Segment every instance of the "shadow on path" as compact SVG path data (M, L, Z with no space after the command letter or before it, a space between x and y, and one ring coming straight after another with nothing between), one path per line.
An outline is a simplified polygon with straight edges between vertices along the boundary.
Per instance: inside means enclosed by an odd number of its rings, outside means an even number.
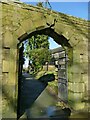
M22 79L21 79L19 83L20 83L19 87L19 91L17 92L19 92L18 99L18 106L17 115L18 119L24 114L25 110L31 107L34 102L46 87L48 84L48 80L49 82L55 80L55 76L53 74L49 74L45 75L39 79L37 80L35 80L33 76L26 73L23 73Z

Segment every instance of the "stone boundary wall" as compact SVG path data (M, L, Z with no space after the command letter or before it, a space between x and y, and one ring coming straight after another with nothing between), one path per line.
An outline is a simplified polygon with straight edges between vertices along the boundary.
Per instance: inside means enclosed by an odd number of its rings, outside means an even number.
M2 47L3 56L0 56L1 57L3 57L1 61L0 62L0 71L3 70L3 88L6 95L8 95L8 112L12 111L13 110L9 108L12 102L12 105L17 104L17 97L18 77L18 53L17 44L29 37L34 33L35 34L41 31L42 32L49 35L49 36L53 37L56 42L62 45L67 49L68 53L68 63L69 61L68 68L68 97L71 104L75 109L80 110L84 109L86 110L88 109L88 105L86 101L88 100L88 76L89 74L88 69L88 65L90 62L89 54L88 49L88 21L68 15L50 10L44 9L46 8L35 7L31 5L26 5L25 3L15 2L0 2L0 5L2 5L2 21L0 18L0 22L1 20L2 22L0 29L2 27L1 33L2 35L2 44L1 49ZM1 45L1 37L0 39L0 45ZM9 101L10 99L13 101Z

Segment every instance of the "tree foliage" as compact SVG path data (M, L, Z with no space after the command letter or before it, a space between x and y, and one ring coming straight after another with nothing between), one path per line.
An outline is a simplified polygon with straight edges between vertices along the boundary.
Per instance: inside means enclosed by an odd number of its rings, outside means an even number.
M50 60L49 44L48 40L48 36L44 35L34 35L36 36L32 36L29 40L28 39L25 45L25 51L24 52L26 57L29 58L29 63L31 63L34 67L35 71L38 71L41 67L42 69L42 67L45 63L45 62Z
M37 6L41 7L45 7L43 5L43 2L39 2L38 1Z

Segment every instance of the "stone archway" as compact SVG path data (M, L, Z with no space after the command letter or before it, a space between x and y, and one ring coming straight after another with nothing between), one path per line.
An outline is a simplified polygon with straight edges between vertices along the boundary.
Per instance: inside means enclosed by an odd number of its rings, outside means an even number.
M69 54L72 52L72 48L70 44L69 44L67 39L63 36L56 33L56 31L55 33L53 29L49 28L45 28L45 29L35 31L24 37L24 34L22 38L21 36L19 39L18 47L21 42L21 45L23 41L35 35L39 34L40 36L40 34L43 35L48 35L48 36L53 38L53 39L57 41L60 40L59 44L63 46L63 47L67 47L65 49L67 50L64 50L68 52L66 53ZM67 90L67 80L64 80L66 81L62 81L66 83L64 89L66 86L66 90L65 88L66 91L62 91L63 94L62 95L61 101L62 99L62 101L66 101L66 103L68 98L66 97L69 95L66 95L68 93L66 92ZM69 59L68 63L71 64L72 60L72 55L70 59L70 57L67 59ZM18 84L18 90L20 88L20 84ZM18 74L20 74L20 71L18 71ZM63 84L61 84L61 85L63 89ZM21 54L23 52L21 49ZM65 63L66 65L66 61L65 59ZM19 81L21 80L17 80ZM21 82L17 82L19 83ZM64 93L65 95L63 95ZM21 59L21 56L20 57ZM59 92L60 94L60 91Z
M42 34L43 33L48 35L52 37L55 41L63 46L68 46L65 48L69 48L68 50L70 63L68 66L68 97L72 104L74 102L73 107L78 110L83 109L88 109L88 107L85 102L82 102L86 96L88 98L87 94L88 94L88 66L89 61L88 54L88 37L87 32L88 22L79 18L77 18L53 11L38 7L34 7L30 5L27 5L23 3L13 2L1 2L2 8L2 37L3 41L2 45L3 55L2 65L3 83L3 88L8 98L12 98L12 104L16 99L17 101L17 97L18 73L17 65L18 61L18 57L17 44L22 41L33 35L38 33Z
M21 32L22 31L21 35L18 39L20 40L18 41L22 41L27 38L30 37L35 34L40 33L38 34L43 34L43 33L52 37L55 41L63 46L65 46L70 49L68 49L68 54L70 62L70 66L68 66L68 74L69 74L68 78L69 82L68 83L70 90L68 93L70 99L70 101L72 97L72 102L76 102L74 103L76 104L81 103L79 107L80 108L76 107L79 105L76 105L74 107L75 109L82 109L81 106L83 107L84 108L85 103L82 103L81 102L81 101L83 98L85 89L84 88L85 85L84 82L80 82L82 81L82 77L84 73L84 71L82 69L82 65L83 63L81 61L83 55L86 55L86 53L82 52L81 48L80 50L80 45L84 46L83 47L88 43L83 43L82 40L84 41L87 38L84 38L84 34L83 33L78 35L78 31L79 28L75 26L77 25L72 26L70 23L62 24L61 20L59 23L58 18L56 20L56 15L54 18L51 14L44 16L40 14L36 13L35 17L36 16L37 16L32 23L30 19L25 20L23 24L23 21L22 24L18 30L19 31ZM33 27L30 28L24 26L26 26L28 25L26 24L30 24L30 27L33 23ZM25 34L23 30L24 27L26 28L24 30L26 29L26 30ZM76 79L76 77L77 76L80 78ZM80 95L78 98L74 96L77 96ZM79 31L80 34L82 32L80 31ZM72 24L74 23L72 22L71 22ZM87 59L84 60L87 61ZM79 87L80 85L81 87L81 88ZM78 100L77 101L77 102L74 101ZM66 18L65 16L65 18L64 21ZM34 27L35 25L35 29ZM85 49L84 47L83 49ZM87 51L86 49L85 51ZM63 19L62 20L63 22ZM76 87L78 88L75 88Z

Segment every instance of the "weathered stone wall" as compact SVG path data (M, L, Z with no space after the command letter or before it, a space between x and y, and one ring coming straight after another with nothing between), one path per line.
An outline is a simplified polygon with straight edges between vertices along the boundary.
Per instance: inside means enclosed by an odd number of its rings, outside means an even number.
M15 9L14 6L12 7L7 4L2 4L2 46L3 50L2 65L2 83L3 91L2 89L3 93L3 103L2 107L3 109L2 113L4 117L9 118L14 117L12 118L16 117L15 112L15 107L17 103L15 102L17 102L16 97L16 91L17 75L16 67L17 65L17 38L14 34L14 21L15 13L14 14Z
M88 55L89 55L88 50L88 31L87 26L88 28L88 22L79 18L76 18L72 16L70 16L50 10L44 9L45 8L34 7L30 5L27 5L23 3L7 2L8 3L5 2L1 3L2 5L2 25L1 23L2 30L1 35L2 33L2 44L3 52L2 65L0 68L2 67L3 81L3 94L8 100L8 111L11 112L9 109L11 109L10 106L11 104L14 105L16 104L15 100L17 99L17 94L18 78L17 80L18 73L17 69L18 65L18 59L17 44L19 43L18 39L21 41L25 40L26 38L34 33L34 34L41 30L42 33L50 36L53 37L56 42L64 46L68 46L68 64L68 98L71 103L72 107L78 110L83 109L87 109L85 99L88 98L87 92L88 90L88 62L89 64ZM44 31L45 28L49 28L49 30ZM8 117L11 117L10 114L8 114Z
M2 30L2 26L1 28L2 20L2 6L0 4L0 106L2 106L2 34L1 36ZM2 117L2 109L0 109L0 120Z
M68 84L69 86L69 98L73 98L71 100L73 101L74 99L76 105L76 101L78 103L81 103L79 104L74 106L75 109L80 109L84 108L85 111L85 108L84 107L86 106L84 101L88 99L87 97L88 93L88 40L85 38L83 39L74 47L73 48L73 66L70 66L68 70L69 80L68 78L69 82Z

